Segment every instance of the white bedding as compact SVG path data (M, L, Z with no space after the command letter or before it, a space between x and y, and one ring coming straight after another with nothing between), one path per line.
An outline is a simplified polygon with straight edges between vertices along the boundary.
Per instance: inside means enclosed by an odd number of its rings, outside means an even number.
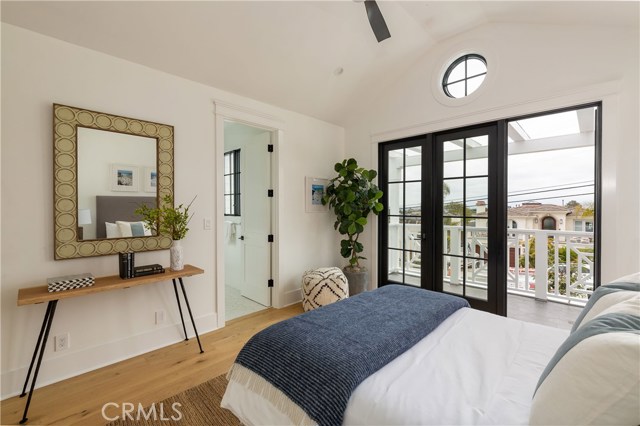
M537 382L548 361L568 335L568 331L506 318L463 307L416 345L361 383L351 396L345 415L345 424L352 425L505 424L512 425L528 423L532 396ZM282 425L291 423L285 415L258 394L231 380L220 406L230 409L245 425Z

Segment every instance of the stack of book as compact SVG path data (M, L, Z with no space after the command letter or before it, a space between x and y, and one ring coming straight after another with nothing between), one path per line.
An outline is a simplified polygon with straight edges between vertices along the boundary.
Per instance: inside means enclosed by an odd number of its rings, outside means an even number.
M161 265L157 264L152 264L150 265L146 265L142 266L134 267L134 277L144 276L149 275L163 273L166 271Z
M121 279L129 279L134 277L135 259L134 252L119 252L119 275Z

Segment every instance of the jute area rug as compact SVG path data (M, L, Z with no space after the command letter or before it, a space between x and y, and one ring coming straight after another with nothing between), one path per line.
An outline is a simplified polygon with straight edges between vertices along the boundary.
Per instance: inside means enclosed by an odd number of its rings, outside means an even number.
M227 380L224 374L209 381L159 402L170 411L167 417L175 414L171 409L173 403L180 403L179 410L182 414L182 418L178 421L172 420L150 419L130 420L118 420L111 422L106 426L165 426L169 425L218 426L240 426L241 422L229 411L219 406L227 385Z

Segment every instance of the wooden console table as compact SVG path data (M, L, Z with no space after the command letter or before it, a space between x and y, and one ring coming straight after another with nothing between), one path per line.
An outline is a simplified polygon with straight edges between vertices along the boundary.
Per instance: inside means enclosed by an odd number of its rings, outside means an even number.
M47 308L22 392L20 397L24 397L35 362L35 369L28 396L21 424L27 423L27 415L49 334L58 301L62 299L71 298L113 290L122 289L172 280L174 290L185 336L185 340L188 340L181 304L175 279L179 281L182 292L199 346L200 353L204 352L200 341L183 282L183 278L204 273L203 269L190 265L185 265L183 270L173 271L167 268L165 273L144 276L123 280L118 275L96 278L93 286L55 292L48 292L48 285L19 289L17 302L18 306L37 304L47 302Z

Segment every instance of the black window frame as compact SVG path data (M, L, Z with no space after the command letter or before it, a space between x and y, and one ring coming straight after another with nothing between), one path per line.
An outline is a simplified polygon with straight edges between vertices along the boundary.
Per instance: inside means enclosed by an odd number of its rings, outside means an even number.
M452 134L457 131L463 132L471 129L496 124L498 140L489 155L490 167L495 170L494 177L490 182L490 198L489 205L494 205L495 222L501 225L492 233L493 239L489 246L494 246L499 260L488 265L493 272L493 276L500 280L494 313L506 316L507 302L506 271L507 254L506 250L507 222L508 122L587 108L594 108L595 117L594 142L595 148L594 169L594 197L595 213L592 222L595 261L594 266L594 290L601 285L602 252L601 248L602 210L602 137L603 101L595 101L518 116L448 130L440 131L378 143L378 154L379 186L385 192L388 174L388 166L385 160L388 151L393 149L408 148L422 144L425 157L422 166L422 196L427 206L432 204L437 194L442 194L442 188L435 189L435 185L442 185L441 171L427 172L431 166L441 168L441 162L438 156L442 152L437 150L435 139L442 133ZM388 236L387 224L388 216L386 208L388 203L386 192L380 202L386 207L378 219L378 288L390 283L386 278L388 262L387 246ZM437 235L438 244L424 244L422 261L426 268L421 287L430 290L442 291L436 287L434 273L443 270L435 254L442 249L434 246L441 243L441 235ZM430 215L422 218L422 239L429 238L442 228L442 222ZM436 211L442 211L442 205L438 204ZM439 178L433 180L434 172Z
M240 176L241 172L240 167L240 161L241 149L235 149L224 153L224 178L225 188L223 191L225 201L224 208L224 216L241 216L241 191ZM227 197L231 197L233 201L230 205L232 209L227 209L227 205L226 201ZM226 192L226 182L228 176L230 180L230 191ZM228 156L231 170L227 170L227 158Z
M487 76L487 62L485 58L478 54L474 53L461 56L450 64L445 73L442 80L442 87L445 94L452 99L461 99L469 95L467 82L472 78L478 77L483 75ZM479 60L485 64L485 71L482 73L472 75L468 75L467 63L471 59L475 59ZM465 67L464 78L449 82L448 80L450 75L455 68L463 62ZM455 96L448 91L448 86L464 81L464 96L460 97Z

